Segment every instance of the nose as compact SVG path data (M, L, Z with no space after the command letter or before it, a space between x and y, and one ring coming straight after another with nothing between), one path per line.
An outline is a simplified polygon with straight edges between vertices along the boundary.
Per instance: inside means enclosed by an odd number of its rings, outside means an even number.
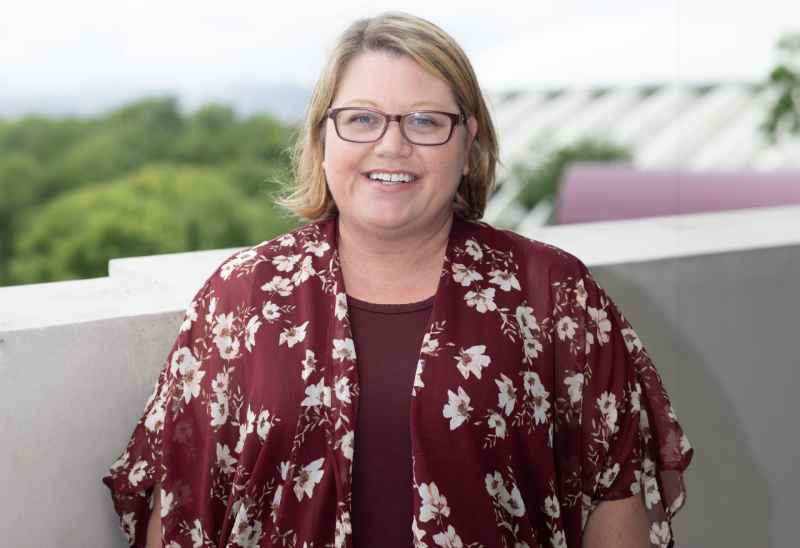
M401 157L409 155L412 149L412 145L405 138L402 133L400 125L400 120L390 120L384 134L379 140L375 142L375 153L380 156L393 157Z

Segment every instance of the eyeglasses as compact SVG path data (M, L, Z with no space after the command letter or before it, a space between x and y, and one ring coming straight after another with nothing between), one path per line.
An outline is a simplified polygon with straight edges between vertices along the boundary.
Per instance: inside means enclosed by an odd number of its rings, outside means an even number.
M378 141L385 133L389 122L395 121L399 123L401 132L404 138L412 144L427 146L443 145L450 140L456 126L463 122L466 117L462 114L453 114L444 112L424 110L390 115L374 109L354 107L330 108L328 114L333 121L337 134L342 140L357 143L366 143Z

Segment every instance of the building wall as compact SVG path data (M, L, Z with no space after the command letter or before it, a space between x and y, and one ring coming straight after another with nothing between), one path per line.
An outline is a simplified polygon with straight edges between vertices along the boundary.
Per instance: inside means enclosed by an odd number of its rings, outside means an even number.
M633 221L548 229L536 236L580 255L633 324L662 375L684 429L695 448L695 459L687 474L688 502L675 521L677 546L783 547L796 544L795 518L800 512L795 462L800 449L800 400L792 393L800 383L800 367L795 353L800 295L795 286L800 270L800 207L757 212L707 215L693 224L690 219ZM0 489L0 525L7 546L126 546L102 478L124 449L176 335L185 308L193 292L229 252L214 252L113 261L110 278L0 289ZM729 238L744 243L738 246L717 240L721 225ZM759 238L752 234L757 226L767 227ZM594 242L601 233L607 248ZM657 230L662 239L647 235ZM692 244L681 244L691 235Z

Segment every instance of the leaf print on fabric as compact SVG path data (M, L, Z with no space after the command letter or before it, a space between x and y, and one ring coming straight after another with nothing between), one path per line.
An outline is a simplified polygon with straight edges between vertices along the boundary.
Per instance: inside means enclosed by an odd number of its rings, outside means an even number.
M443 517L448 517L450 514L450 509L447 505L447 500L444 496L439 494L438 487L432 482L429 484L422 483L418 488L419 495L422 500L420 511L420 522L426 522L433 520L440 524Z
M295 255L291 255L285 256L281 255L277 256L273 259L272 264L275 265L278 271L287 272L287 273L292 271L296 263L300 260L301 256L299 253Z
M261 288L262 290L271 294L277 294L281 296L289 296L293 289L291 284L291 280L278 276L274 276L271 282L264 284Z
M474 346L466 350L461 350L458 356L454 357L458 361L457 368L467 380L471 371L479 380L481 377L481 369L489 366L491 360L489 356L484 355L486 345Z
M333 345L332 358L344 361L356 361L356 356L355 349L353 340L349 338L342 340L333 339Z
M463 543L451 524L446 531L433 536L433 540L438 546L442 546L444 548L463 548Z
M448 390L449 403L444 406L443 413L444 417L450 419L450 429L454 430L460 426L463 422L469 420L469 412L473 410L469 405L470 399L462 387L458 387L458 395L454 394L452 391Z
M494 380L499 389L498 399L498 403L501 409L505 412L506 416L510 416L513 411L516 400L516 391L513 385L513 381L505 375L501 373L501 380Z
M488 311L493 311L497 309L496 305L494 302L495 289L493 288L481 289L479 288L475 291L470 291L464 296L468 306L476 308L480 313L484 313Z
M461 264L453 263L452 268L453 278L455 282L460 284L465 287L469 287L473 281L483 280L483 276L479 273L477 273L474 267L468 267Z
M305 323L299 326L292 326L284 330L279 337L279 344L287 343L288 347L292 347L299 342L302 342L305 338L306 334L305 330L309 322L307 320Z
M501 270L497 269L491 271L490 274L492 277L488 282L499 285L501 290L508 292L512 289L521 290L520 285L514 273L513 272L509 273L508 270Z
M299 501L302 501L304 493L309 498L312 498L314 486L321 481L325 470L319 470L326 459L320 458L301 468L298 474L294 479L295 485L293 490Z

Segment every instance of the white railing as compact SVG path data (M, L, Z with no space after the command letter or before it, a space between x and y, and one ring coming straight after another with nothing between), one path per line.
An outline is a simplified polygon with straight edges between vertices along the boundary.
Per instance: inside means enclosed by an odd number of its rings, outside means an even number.
M681 421L697 453L687 475L689 491L688 505L676 520L676 535L679 546L790 546L796 544L795 521L800 509L796 463L800 448L800 409L796 393L800 378L797 340L800 335L800 205L754 210L551 227L527 235L556 245L582 258L636 328L661 373ZM205 279L233 249L111 261L108 278L5 288L0 288L0 461L2 484L0 525L7 546L124 546L102 477L124 447L176 335L185 308Z

